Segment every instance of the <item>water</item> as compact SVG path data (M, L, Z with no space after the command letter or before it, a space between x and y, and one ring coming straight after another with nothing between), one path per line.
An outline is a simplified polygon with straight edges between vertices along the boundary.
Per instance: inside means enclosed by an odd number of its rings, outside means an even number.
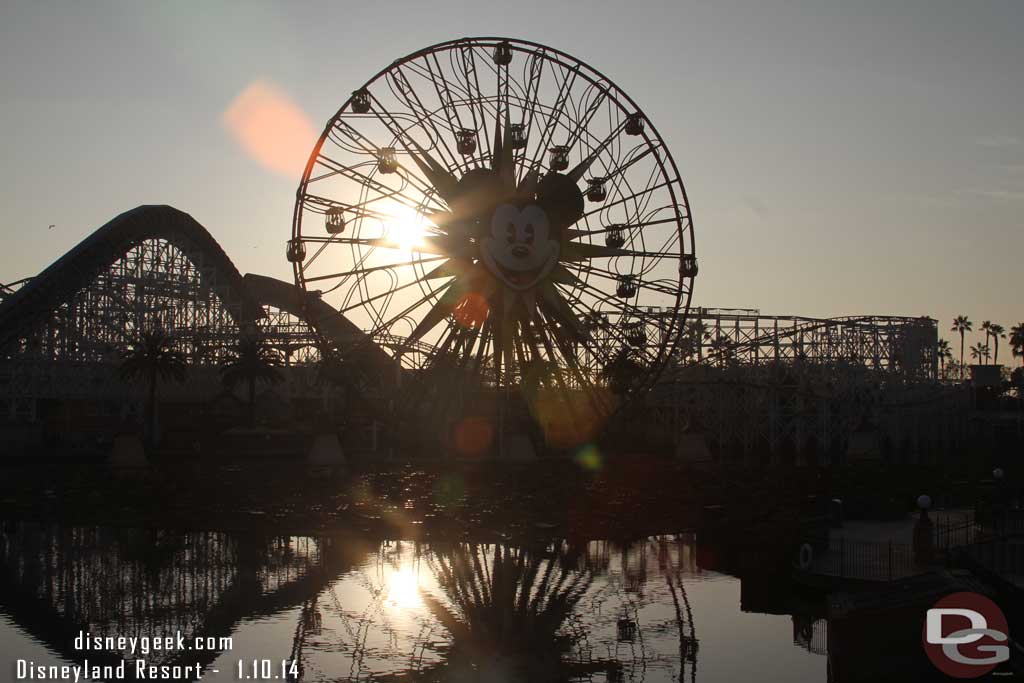
M648 681L828 680L828 622L799 600L778 602L776 589L758 589L731 576L702 568L693 534L654 537L621 544L604 541L576 544L550 539L525 546L370 539L356 536L274 537L207 532L197 533L7 523L0 538L0 671L16 674L17 659L41 665L99 663L114 666L125 657L130 680L136 658L156 666L201 666L202 681L273 680ZM94 638L181 635L188 646L200 635L213 650L119 652L114 649L75 649L75 637L84 631ZM199 680L183 671L180 680Z

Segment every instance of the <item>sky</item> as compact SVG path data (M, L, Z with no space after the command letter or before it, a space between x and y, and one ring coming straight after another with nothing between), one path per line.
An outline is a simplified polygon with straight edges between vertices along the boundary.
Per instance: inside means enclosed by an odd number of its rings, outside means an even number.
M1024 227L1024 2L942 0L781 2L502 2L132 2L5 0L0 7L0 283L34 275L116 214L142 204L170 204L191 214L213 234L241 270L292 279L284 254L299 176L287 159L307 157L313 142L304 133L282 142L286 164L253 157L235 121L248 93L272 91L314 136L354 90L389 63L421 47L461 36L500 35L531 40L563 50L602 71L635 100L669 145L689 194L701 271L694 288L695 306L759 308L763 313L820 316L863 314L935 316L946 339L954 314L1011 326L1024 320L1020 296Z

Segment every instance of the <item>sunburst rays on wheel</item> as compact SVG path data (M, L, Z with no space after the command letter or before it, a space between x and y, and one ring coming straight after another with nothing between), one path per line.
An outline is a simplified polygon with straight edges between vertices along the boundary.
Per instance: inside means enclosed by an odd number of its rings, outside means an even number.
M498 38L470 38L435 45L398 60L356 90L327 125L312 154L299 187L288 254L299 286L317 293L367 334L360 343L377 343L408 370L400 396L416 411L437 415L453 410L453 397L482 392L526 395L535 413L541 403L583 433L654 382L676 343L688 310L696 266L692 224L684 187L664 141L632 100L599 72L562 52L530 42Z

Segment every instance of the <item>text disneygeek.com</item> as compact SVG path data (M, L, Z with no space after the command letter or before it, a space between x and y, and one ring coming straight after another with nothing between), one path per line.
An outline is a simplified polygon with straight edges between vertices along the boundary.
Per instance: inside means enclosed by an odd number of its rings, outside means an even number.
M73 641L74 651L84 653L82 662L73 664L53 664L21 659L15 661L15 680L22 681L40 680L55 681L118 680L200 680L205 672L219 673L218 669L206 668L219 656L233 648L232 637L186 637L179 631L172 636L95 636L85 631L80 631ZM173 652L206 652L214 655L206 661L187 661L188 655L174 655L175 663L155 663L147 657ZM259 673L259 667L252 667L253 673ZM243 670L243 663L239 662L238 672ZM196 660L204 659L197 655ZM164 660L168 657L157 657Z

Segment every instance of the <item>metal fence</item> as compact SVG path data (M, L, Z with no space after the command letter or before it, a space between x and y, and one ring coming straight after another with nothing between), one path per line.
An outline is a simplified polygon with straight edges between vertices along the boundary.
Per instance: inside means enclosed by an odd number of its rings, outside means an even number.
M805 570L810 573L841 578L878 581L888 581L920 573L914 562L912 545L903 543L859 541L837 538L819 544L819 549Z
M969 559L978 565L1004 579L1019 586L1024 584L1024 538L999 538L985 541L966 546L963 550Z
M941 517L937 516L934 522L934 531L935 547L938 552L944 553L954 548L960 547L974 543L977 539L985 534L984 528L977 524L973 515L964 515L963 517L957 518L946 516Z
M959 548L1008 539L1014 537L1024 536L1024 512L1016 509L989 511L986 515L985 523L981 523L973 515L965 516L961 519L939 518L934 521L935 547L938 552L945 553Z

